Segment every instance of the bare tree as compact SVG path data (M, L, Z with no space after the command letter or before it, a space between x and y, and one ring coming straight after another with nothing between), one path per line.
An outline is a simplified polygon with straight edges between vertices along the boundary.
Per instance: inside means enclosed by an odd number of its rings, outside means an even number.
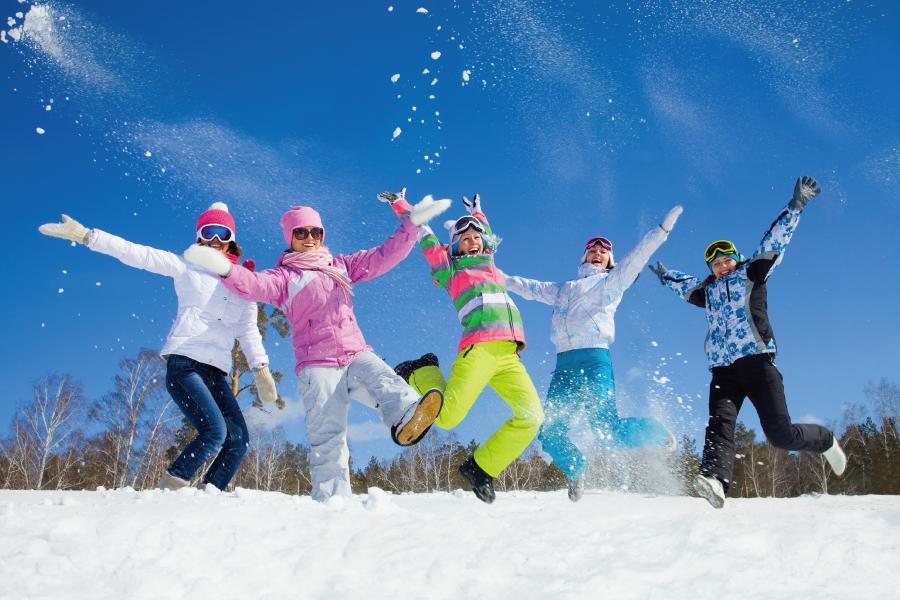
M71 436L78 430L78 420L84 400L81 387L68 376L49 375L33 385L34 396L31 402L20 407L13 424L12 450L9 457L12 474L11 480L18 478L17 486L29 489L44 489L48 484L48 466L55 453L66 448ZM50 478L58 481L73 465L75 461L67 460L56 466L56 477Z

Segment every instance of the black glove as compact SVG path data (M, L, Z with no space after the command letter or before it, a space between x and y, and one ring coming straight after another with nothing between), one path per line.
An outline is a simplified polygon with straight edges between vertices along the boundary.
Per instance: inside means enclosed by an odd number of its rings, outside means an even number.
M405 199L406 188L404 186L399 192L395 193L396 192L385 191L378 194L377 196L379 200L387 203L390 205L396 201L400 199Z
M793 196L788 206L791 210L803 210L810 200L819 194L821 190L818 184L813 177L803 176L797 179L794 190Z
M664 276L668 269L666 268L664 264L659 261L657 261L655 265L648 265L648 268L659 278L660 282L664 284Z

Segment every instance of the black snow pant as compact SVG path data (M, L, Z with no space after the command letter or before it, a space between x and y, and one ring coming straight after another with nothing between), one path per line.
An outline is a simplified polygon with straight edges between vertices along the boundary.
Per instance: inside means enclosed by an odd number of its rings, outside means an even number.
M727 492L732 479L735 451L735 427L738 415L745 397L749 397L758 414L763 431L769 442L775 447L791 451L807 451L822 453L833 444L833 435L828 429L819 425L792 423L786 404L782 375L775 366L773 354L759 354L740 358L730 365L713 368L709 396L709 416L700 470L701 474L718 478Z

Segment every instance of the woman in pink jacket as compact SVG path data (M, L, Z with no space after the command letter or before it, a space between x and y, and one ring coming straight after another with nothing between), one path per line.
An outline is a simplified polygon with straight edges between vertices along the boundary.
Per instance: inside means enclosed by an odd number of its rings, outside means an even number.
M422 397L376 355L365 341L357 323L353 308L352 291L354 285L386 273L407 256L417 241L418 225L446 209L450 201L431 201L430 196L413 208L404 199L391 205L403 222L381 246L347 255L332 256L324 244L325 231L319 214L311 207L295 206L282 215L281 226L287 248L275 268L256 273L231 263L218 254L199 247L186 256L187 260L221 276L225 287L242 298L274 304L285 312L291 324L300 396L304 404L309 442L313 499L323 501L334 495L350 496L349 451L346 440L349 403L351 398L378 410L394 441L403 446L415 444L425 435L441 409L443 398L440 390L428 390Z

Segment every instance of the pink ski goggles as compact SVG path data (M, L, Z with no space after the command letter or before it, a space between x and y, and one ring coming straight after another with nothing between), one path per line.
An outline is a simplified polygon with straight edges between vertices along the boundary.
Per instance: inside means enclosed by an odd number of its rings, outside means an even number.
M586 251L594 246L599 244L602 248L608 251L612 250L613 245L611 241L607 238L602 236L598 236L590 239L586 242L585 247Z

